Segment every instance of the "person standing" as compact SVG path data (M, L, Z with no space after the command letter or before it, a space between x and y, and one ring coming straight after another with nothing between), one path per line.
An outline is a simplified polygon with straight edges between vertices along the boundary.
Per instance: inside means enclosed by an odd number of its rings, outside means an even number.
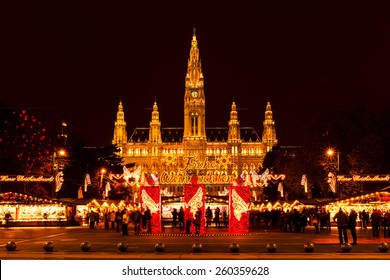
M128 232L128 224L130 220L130 218L128 210L126 210L122 217L122 235L129 235Z
M356 222L358 214L357 213L354 209L352 209L348 217L348 227L351 232L352 238L353 238L353 242L352 245L357 245L357 240L356 227L357 223Z
M104 222L104 226L105 230L109 230L110 218L110 213L107 209L105 212L104 210L103 216Z
M347 243L348 243L347 229L348 221L348 217L346 213L341 210L343 209L340 208L338 213L336 213L333 219L337 223L338 231L339 238L340 244L343 244L343 236L344 238L344 242Z
M124 213L123 213L118 209L115 214L116 230L116 232L120 232L120 230L122 226L122 217Z
M220 228L220 210L218 206L215 210L214 214L215 226L218 228Z
M206 227L210 226L211 224L212 219L213 215L212 211L209 205L206 210Z
M193 214L191 212L191 208L189 205L186 209L184 215L185 213L185 220L186 234L191 234L191 226L193 218Z
M138 209L132 213L132 219L134 222L134 232L137 234L139 234L141 230L141 226L142 214L140 210Z
M183 207L180 207L178 215L179 228L181 232L182 231L184 230L184 217L185 215Z
M384 215L383 220L384 236L386 238L390 238L390 210L388 210Z
M374 209L372 214L371 215L372 234L373 237L379 238L379 231L381 219L381 215L379 210Z
M312 220L311 221L314 227L316 235L317 233L318 235L320 231L319 228L320 213L318 212L316 213L314 213L312 217Z
M89 226L92 230L93 229L95 228L96 216L97 218L96 214L93 210L92 208L88 215L89 222Z
M199 206L195 214L194 224L195 226L195 234L200 234L201 221L202 217L202 212Z
M223 226L226 227L228 226L228 218L226 209L223 209L222 214Z
M152 229L151 231L151 219L152 217L150 209L149 210L148 206L144 213L144 217L146 222L147 232L150 233L151 233Z
M115 228L115 220L116 216L115 211L111 211L110 213L110 217L111 229L114 230Z
M8 228L9 228L10 224L10 219L11 221L12 217L10 213L11 212L7 212L5 215L5 223L6 221L5 227Z
M176 208L174 208L172 212L172 220L173 218L172 223L173 221L172 227L175 228L176 228L177 224L178 214L179 214Z

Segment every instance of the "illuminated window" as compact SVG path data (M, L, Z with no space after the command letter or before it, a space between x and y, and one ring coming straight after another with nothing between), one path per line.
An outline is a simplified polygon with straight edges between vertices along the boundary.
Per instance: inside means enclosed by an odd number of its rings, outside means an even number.
M199 117L197 112L192 112L191 115L191 133L194 137L195 136L199 135L199 121L198 119Z

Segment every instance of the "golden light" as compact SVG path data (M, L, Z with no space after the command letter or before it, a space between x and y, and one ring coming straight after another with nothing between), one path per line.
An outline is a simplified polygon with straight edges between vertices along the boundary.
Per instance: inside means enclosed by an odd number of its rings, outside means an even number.
M106 173L106 169L104 168L102 168L101 171L102 174Z
M329 155L330 157L334 155L334 150L332 149L327 149L326 153L328 157Z
M66 151L63 149L62 149L58 151L59 156L65 156L66 155Z

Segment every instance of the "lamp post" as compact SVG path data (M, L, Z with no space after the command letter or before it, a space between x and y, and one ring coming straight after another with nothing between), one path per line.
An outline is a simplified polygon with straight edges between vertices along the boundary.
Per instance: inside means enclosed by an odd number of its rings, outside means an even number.
M66 151L63 149L59 149L61 150L55 151L53 153L53 159L52 163L53 169L53 178L54 176L52 191L52 198L56 197L55 196L55 193L57 181L56 180L56 176L59 170L61 170L63 169L62 165L61 167L57 158L61 158L66 156Z
M339 152L331 148L330 148L326 150L326 155L328 158L328 177L327 181L333 192L339 196L340 196L341 192L341 191L340 187L336 188L337 180L336 172L339 172L340 164L340 159Z
M328 160L332 165L333 167L334 163L336 166L336 171L339 171L340 165L340 159L339 152L334 150L335 149L330 148L328 150L327 148L326 154L328 158ZM336 153L336 164L334 162L334 157Z
M104 168L103 167L100 171L101 176L100 177L100 190L103 190L103 177L106 172L106 169ZM104 196L104 190L103 192L103 198Z

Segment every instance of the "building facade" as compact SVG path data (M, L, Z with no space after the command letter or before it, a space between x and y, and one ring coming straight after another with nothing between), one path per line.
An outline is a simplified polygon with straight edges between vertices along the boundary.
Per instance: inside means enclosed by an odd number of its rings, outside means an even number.
M230 118L227 122L227 126L221 127L206 127L206 94L204 88L204 77L202 72L200 55L196 36L194 31L191 43L187 71L185 78L184 101L184 127L163 127L160 121L157 102L154 101L149 128L137 128L127 137L125 117L122 101L119 103L112 144L116 144L120 149L120 154L123 158L125 164L134 163L138 166L142 166L142 171L146 174L155 174L166 195L173 195L182 193L182 185L190 183L192 175L196 174L199 183L206 184L208 194L213 195L223 194L230 185L243 173L249 174L261 168L265 154L273 148L277 143L274 120L270 102L266 104L262 136L252 127L241 127L235 102L232 102L230 110Z

